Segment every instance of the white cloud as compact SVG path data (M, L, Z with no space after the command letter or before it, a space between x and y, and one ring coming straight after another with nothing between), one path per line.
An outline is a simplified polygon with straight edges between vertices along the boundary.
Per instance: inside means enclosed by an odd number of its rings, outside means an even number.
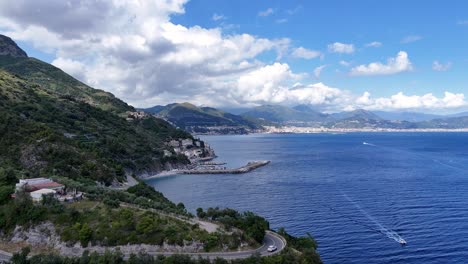
M69 74L74 76L78 79L83 80L84 78L83 74L85 70L86 66L82 63L78 61L75 61L71 59L58 58L53 61L52 62L51 64L61 69Z
M273 8L266 8L268 9L259 12L258 15L258 16L265 17L272 15L275 11Z
M340 63L339 64L343 66L347 67L351 65L351 63L347 61L342 60L338 62Z
M311 59L315 58L323 56L322 55L322 53L320 51L310 50L303 47L299 47L299 48L294 49L291 55L296 58Z
M212 20L214 21L225 20L226 18L224 15L215 13L212 15Z
M336 43L329 44L328 47L328 51L332 53L352 53L356 50L355 49L353 44L346 44L338 42L334 42Z
M275 22L278 24L283 24L289 21L287 20L289 19L283 18L281 19L277 19Z
M373 99L368 91L364 93L364 94L356 99L356 108L362 108L370 110L389 110L428 109L440 109L457 108L468 105L464 98L464 94L456 94L448 92L444 92L444 97L439 98L430 93L421 96L415 95L407 96L402 91L388 98L382 97Z
M382 43L377 41L373 41L375 42L372 42L365 44L365 47L381 47L382 45Z
M400 51L395 58L389 58L386 64L379 62L374 62L367 65L360 65L351 69L350 74L352 76L358 76L381 75L387 75L394 74L407 71L411 71L413 68L411 63L406 52Z
M365 107L369 109L395 109L404 107L449 108L466 105L463 94L447 93L441 98L430 95L416 96L407 96L402 93L388 98L372 98L370 94L356 95L344 89L330 87L322 83L308 84L293 84L305 79L305 74L294 73L288 64L277 62L267 64L259 60L259 56L265 52L276 53L278 61L285 54L291 51L289 38L269 39L246 34L223 34L222 28L205 28L198 26L188 27L171 22L171 15L184 13L184 0L172 0L71 1L53 0L49 1L17 0L13 4L0 1L0 32L33 45L37 49L55 56L53 64L94 87L114 93L118 97L138 107L143 107L174 102L189 101L200 105L221 106L249 106L267 103L294 105L302 103L311 104L328 111ZM406 53L400 52L398 56L389 60L387 64L376 63L376 67L362 64L353 70L361 74L385 74L412 69ZM291 56L310 59L322 56L320 52L300 47L292 50ZM333 52L354 52L354 46L350 44L335 43L330 45ZM314 71L320 76L321 67ZM50 13L57 15L50 19ZM343 61L342 65L350 65Z
M314 70L314 74L315 78L319 79L320 77L320 75L322 71L326 66L327 68L327 65L323 65L316 67Z
M450 62L446 62L448 63L443 64L436 60L435 60L432 65L432 69L436 71L446 71L450 69L452 65L452 63Z
M51 53L56 56L53 63L79 79L97 88L109 91L126 101L137 106L145 106L176 101L198 100L199 103L217 105L236 103L230 98L224 98L225 91L243 74L264 66L256 57L265 52L276 52L279 59L289 50L290 39L267 39L245 34L236 34L224 35L221 28L203 28L199 26L187 27L170 22L170 15L183 13L185 1L163 0L122 1L97 3L89 1L73 2L70 6L58 0L48 2L19 0L13 6L0 1L0 31L18 40L29 42L39 50ZM52 21L49 13L41 14L50 9L59 15ZM93 9L100 9L98 15ZM37 11L30 12L30 7Z
M405 37L400 41L400 42L404 44L410 43L418 41L422 39L422 37L418 35L410 35Z

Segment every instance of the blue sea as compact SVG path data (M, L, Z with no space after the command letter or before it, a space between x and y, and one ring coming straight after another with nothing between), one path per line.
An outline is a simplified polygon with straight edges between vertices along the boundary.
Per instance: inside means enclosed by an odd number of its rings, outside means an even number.
M309 232L318 242L320 254L325 263L468 263L468 133L352 133L348 134L269 134L238 136L206 136L202 138L214 148L221 161L227 162L229 167L237 167L253 160L270 160L271 164L247 174L235 175L180 175L147 181L174 202L183 202L190 211L194 212L197 207L229 207L241 210L250 210L267 218L273 229L285 227L288 232L300 236ZM400 238L406 239L408 245L402 246L396 241Z

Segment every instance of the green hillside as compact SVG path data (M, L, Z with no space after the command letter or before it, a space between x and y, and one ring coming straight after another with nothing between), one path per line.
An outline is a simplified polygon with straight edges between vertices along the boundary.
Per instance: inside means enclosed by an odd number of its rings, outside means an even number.
M40 85L41 89L46 90L57 96L64 97L70 97L97 107L103 110L109 110L116 113L121 113L127 111L134 111L134 108L128 105L110 93L100 90L92 88L75 79L58 68L54 66L33 58L23 57L14 57L5 55L0 57L0 68L12 73L20 76L26 81Z
M4 136L0 137L0 144L3 150L0 154L1 164L8 164L32 176L48 176L52 174L63 175L76 179L87 178L109 183L115 178L123 179L123 168L137 173L143 170L160 170L166 161L163 157L164 143L172 138L191 137L186 133L176 129L164 121L151 117L129 121L117 115L68 96L64 96L48 89L44 89L41 85L0 69L0 133ZM188 162L181 157L180 162Z
M198 107L189 103L182 103L178 104L171 104L164 106L157 106L143 110L155 114L164 118L177 126L187 131L196 133L205 132L212 127L226 127L226 132L233 131L243 133L247 133L252 130L261 128L255 122L240 116L228 113L218 109L209 107Z

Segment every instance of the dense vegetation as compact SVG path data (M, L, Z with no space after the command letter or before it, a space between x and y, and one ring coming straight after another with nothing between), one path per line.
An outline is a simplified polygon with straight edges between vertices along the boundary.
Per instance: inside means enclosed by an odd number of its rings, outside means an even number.
M147 170L160 170L166 162L181 163L187 163L186 157L174 155L169 158L164 158L163 151L166 147L164 143L173 138L187 138L191 136L163 121L152 117L131 121L127 121L122 117L69 96L58 95L36 83L32 83L19 76L15 76L7 72L0 70L0 145L3 149L0 153L0 163L5 164L19 170L23 170L26 176L38 176L65 175L70 178L78 180L85 178L91 179L109 184L115 179L120 180L124 178L125 170L137 172Z
M263 264L320 264L322 263L318 255L312 255L306 252L299 252L288 248L284 250L278 255L266 257L262 257L255 255L245 259L235 260L230 261L220 258L212 260L200 258L196 259L190 257L186 255L175 255L167 257L163 256L152 256L145 253L131 254L127 260L124 260L124 256L120 251L112 252L107 252L102 255L86 252L80 257L65 257L53 254L45 254L28 257L30 250L29 248L24 248L21 252L15 254L11 262L13 264L82 264L86 263L101 264L211 264Z
M254 238L258 243L262 242L265 235L265 231L269 229L269 224L267 220L249 211L242 213L230 208L220 209L218 207L214 208L208 208L205 213L202 208L197 208L197 216L203 219L208 219L214 221L220 222L228 229L237 228L244 231L247 236Z
M228 234L221 231L213 233L209 233L201 229L197 225L184 221L180 216L187 215L183 204L175 205L155 190L143 183L132 187L131 193L120 191L101 189L102 195L91 195L95 201L87 200L70 204L64 204L51 197L45 196L41 204L33 204L29 195L23 192L16 193L16 198L7 200L0 208L0 229L7 233L12 231L17 225L27 226L46 221L52 221L62 240L71 246L78 242L84 247L89 245L112 246L143 243L155 245L169 244L183 246L185 242L197 241L203 243L205 251L219 250L224 248L237 249L243 241L254 240L239 232L232 232ZM177 212L178 217L158 211L141 210L137 205L126 208L120 206L119 200L124 200L128 202L146 200L142 207L158 207L166 212Z

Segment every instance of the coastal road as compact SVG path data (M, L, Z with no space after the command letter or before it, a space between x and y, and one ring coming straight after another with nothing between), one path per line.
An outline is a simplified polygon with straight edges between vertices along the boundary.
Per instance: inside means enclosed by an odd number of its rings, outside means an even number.
M178 254L189 255L193 257L198 257L214 259L216 258L231 259L240 259L247 258L253 255L258 253L262 256L269 256L277 254L281 252L286 246L286 242L284 238L277 234L271 231L267 231L261 247L254 250L241 251L233 252L221 252L199 253L187 253L151 252L147 252L148 254L156 256L157 255L172 256L170 255ZM268 252L267 248L271 245L277 246L277 250L273 252Z
M159 255L170 256L176 254L180 254L189 255L195 258L199 256L203 258L208 258L213 259L217 258L232 259L240 259L247 258L253 255L258 253L262 256L269 256L277 254L283 250L286 246L286 242L283 237L271 231L267 231L263 242L261 247L254 250L241 251L233 252L221 252L199 253L180 253L158 252L147 252L148 254L156 256ZM0 250L0 262L10 260L11 254ZM277 246L277 250L273 252L268 252L267 248L271 245ZM125 255L125 258L128 259L130 255Z

